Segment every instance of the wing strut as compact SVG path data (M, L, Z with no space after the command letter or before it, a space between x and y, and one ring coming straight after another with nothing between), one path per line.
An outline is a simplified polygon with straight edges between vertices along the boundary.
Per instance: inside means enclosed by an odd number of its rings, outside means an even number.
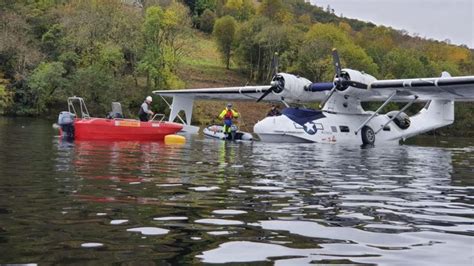
M171 110L172 106L162 95L159 95L166 104L167 104L168 108L170 108ZM181 124L186 124L186 123L183 119L179 114L179 112L177 115L178 119L183 123Z
M199 127L191 125L191 121L194 101L194 97L188 97L181 95L173 95L173 101L170 107L171 111L169 117L169 122L173 122L177 116L183 123L183 127L182 131L190 133L196 133L199 131ZM184 111L185 116L186 120L185 124L183 120L179 115L179 111ZM166 102L168 105L170 104Z
M392 116L392 118L379 128L375 133L376 135L379 132L395 119L399 116L398 115L405 111L408 107L409 107L419 98L418 95L414 95L414 99L413 99L409 102L400 110L395 114L397 115Z
M376 116L377 116L382 109L386 106L397 93L397 91L394 91L380 107L368 118L359 126L355 132L356 136L360 130L367 124Z

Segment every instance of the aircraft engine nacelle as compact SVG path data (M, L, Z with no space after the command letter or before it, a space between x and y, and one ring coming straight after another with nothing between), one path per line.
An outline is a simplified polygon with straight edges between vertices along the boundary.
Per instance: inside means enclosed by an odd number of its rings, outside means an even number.
M275 86L275 89L273 91L274 94L287 100L299 100L302 95L305 91L305 87L309 86L312 83L308 79L290 74L284 73L279 73L272 79L272 86Z
M367 74L366 73L351 69L342 69L342 76L345 80L358 82L359 83L368 85L377 80L376 78L371 75ZM350 88L350 86L344 86L339 90L343 91L348 88Z
M346 95L350 95L357 98L362 96L368 93L367 86L378 79L366 73L351 69L342 69L342 78L344 81L344 86L337 87L337 90L344 93ZM351 83L354 83L354 86L351 86Z

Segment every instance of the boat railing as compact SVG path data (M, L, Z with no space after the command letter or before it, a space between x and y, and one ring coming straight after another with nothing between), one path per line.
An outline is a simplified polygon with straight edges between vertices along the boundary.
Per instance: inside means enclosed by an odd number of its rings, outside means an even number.
M84 101L82 97L78 97L74 96L73 97L69 97L67 101L68 101L68 110L69 112L74 114L77 117L79 117L75 107L74 103L77 102L79 103L80 117L81 118L86 119L90 118L89 112Z
M152 122L156 120L157 119L159 119L158 122L162 122L164 120L165 116L164 114L160 114L156 113L158 114L154 114L150 121L152 121Z

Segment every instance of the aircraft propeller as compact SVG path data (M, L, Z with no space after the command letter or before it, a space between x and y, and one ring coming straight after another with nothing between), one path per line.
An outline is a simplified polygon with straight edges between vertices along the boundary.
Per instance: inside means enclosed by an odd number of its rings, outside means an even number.
M337 50L335 47L332 51L333 62L335 69L336 74L335 77L333 84L334 84L327 97L320 103L319 107L322 108L325 104L330 98L336 90L344 90L349 86L362 89L367 89L367 85L366 84L350 80L348 76L345 75L342 71L340 60ZM326 83L321 83L324 84L328 84Z
M275 77L274 75L272 82L271 80L271 85L269 89L268 88L257 101L258 102L259 102L272 92L278 93L282 92L284 88L285 82L284 78L280 75L276 75Z
M284 88L285 82L283 77L279 75L277 75L278 71L279 60L278 56L278 52L275 52L274 56L272 60L273 72L273 76L272 80L270 84L271 85L269 89L265 91L263 95L256 101L259 102L272 92L278 93L282 92Z

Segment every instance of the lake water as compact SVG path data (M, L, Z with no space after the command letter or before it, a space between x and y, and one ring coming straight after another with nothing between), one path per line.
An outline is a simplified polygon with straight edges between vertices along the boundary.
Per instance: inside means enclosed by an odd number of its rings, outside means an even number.
M228 143L196 136L188 137L185 146L168 146L162 143L144 142L62 142L49 122L43 120L0 118L0 263L77 264L128 263L139 265L214 263L301 264L334 263L355 263L389 265L474 265L474 139L423 137L406 145L366 148L325 144L310 144Z

